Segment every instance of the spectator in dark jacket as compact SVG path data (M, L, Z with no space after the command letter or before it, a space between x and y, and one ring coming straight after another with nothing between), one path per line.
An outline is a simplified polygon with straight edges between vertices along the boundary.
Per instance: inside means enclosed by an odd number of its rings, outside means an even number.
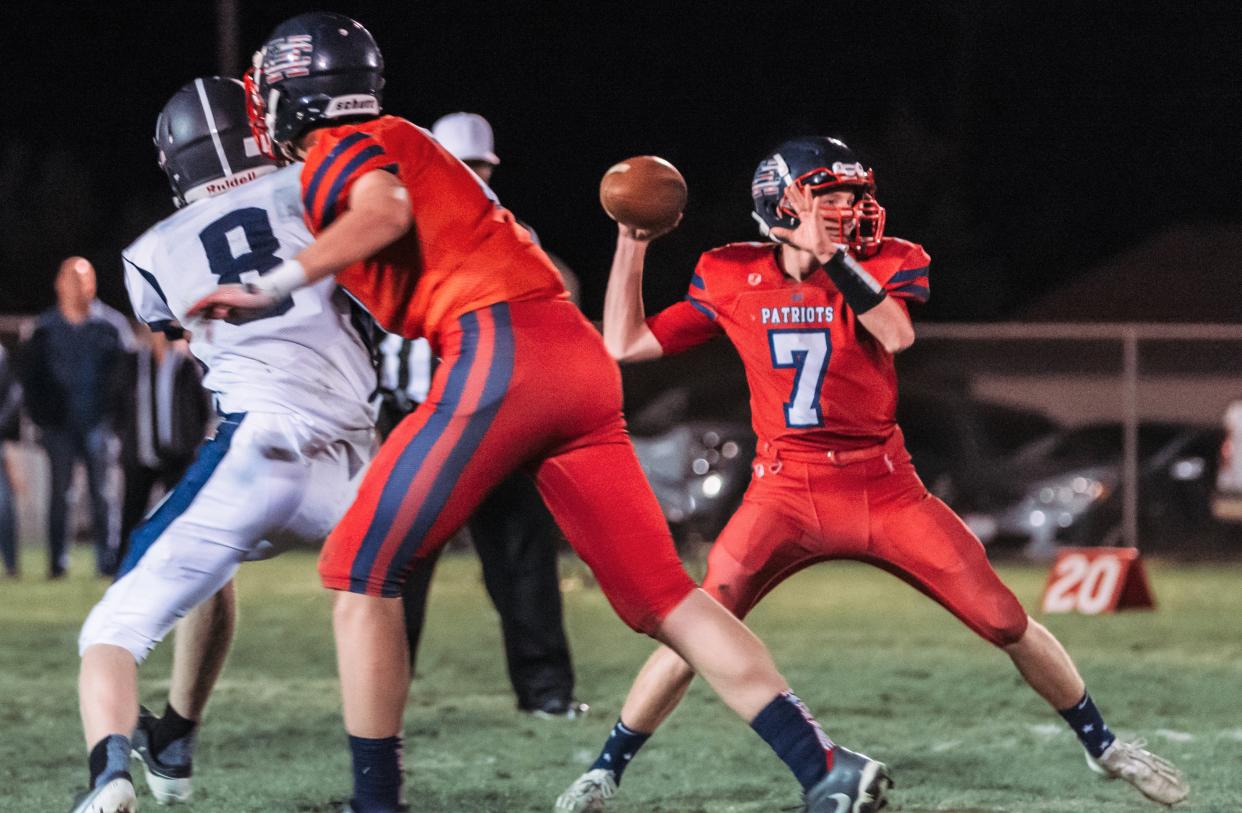
M15 517L15 504L13 487L9 476L8 461L6 454L6 441L16 439L18 431L21 389L12 372L4 348L0 345L0 554L7 576L16 577L19 571Z
M120 369L125 354L132 346L132 332L123 316L96 299L95 268L82 257L71 257L62 262L56 280L57 305L39 316L33 334L21 348L19 362L27 413L40 430L51 471L49 510L49 575L55 579L67 571L67 497L76 460L85 462L90 494L98 574L109 575L115 571L119 537L119 500L108 484L108 471L116 461L119 446L113 426L120 398Z
M149 340L139 340L126 370L127 403L120 431L125 488L121 527L121 547L118 561L123 561L130 534L144 517L154 488L158 483L167 492L179 481L194 458L195 452L204 437L211 414L210 398L203 388L200 368L191 355L184 340L170 340L163 334L138 331L136 337L149 336Z

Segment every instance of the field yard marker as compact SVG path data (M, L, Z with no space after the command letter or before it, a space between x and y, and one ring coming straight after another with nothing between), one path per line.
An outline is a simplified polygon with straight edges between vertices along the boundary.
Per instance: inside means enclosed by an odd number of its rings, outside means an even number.
M1061 548L1050 572L1043 596L1043 613L1076 612L1087 615L1096 615L1124 609L1154 609L1155 601L1140 553L1136 548L1098 547L1094 548Z

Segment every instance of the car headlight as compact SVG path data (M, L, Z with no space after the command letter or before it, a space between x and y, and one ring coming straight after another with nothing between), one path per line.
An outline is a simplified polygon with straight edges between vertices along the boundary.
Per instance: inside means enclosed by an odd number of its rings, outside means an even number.
M1048 517L1066 514L1074 515L1086 511L1091 505L1106 498L1112 489L1111 484L1099 478L1084 474L1077 474L1042 482L1037 485L1028 496L1032 506L1032 524L1043 524L1042 520ZM1039 519L1034 518L1036 513L1042 514Z

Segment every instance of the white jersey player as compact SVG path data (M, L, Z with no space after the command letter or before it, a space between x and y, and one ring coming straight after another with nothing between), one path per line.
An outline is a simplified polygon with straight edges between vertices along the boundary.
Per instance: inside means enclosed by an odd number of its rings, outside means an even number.
M367 402L376 382L368 351L353 323L354 305L330 280L304 289L274 312L244 324L187 322L186 308L222 283L251 281L312 242L302 219L298 165L280 169L259 154L248 129L243 88L233 79L205 78L186 84L165 106L157 122L156 145L181 209L146 232L123 253L127 287L137 316L154 330L191 332L191 350L206 369L204 384L213 394L222 422L177 486L134 532L117 580L91 612L80 634L82 715L90 758L91 788L74 806L74 813L121 813L137 806L128 768L131 750L143 758L149 785L161 803L188 800L194 728L223 661L231 633L232 592L225 590L239 564L293 544L321 542L351 502L358 476L374 450L373 411ZM215 640L211 654L187 652L189 684L179 688L176 669L165 716L139 715L136 668L179 619L214 595L215 610L191 616L201 629L189 639ZM177 659L183 655L179 631Z

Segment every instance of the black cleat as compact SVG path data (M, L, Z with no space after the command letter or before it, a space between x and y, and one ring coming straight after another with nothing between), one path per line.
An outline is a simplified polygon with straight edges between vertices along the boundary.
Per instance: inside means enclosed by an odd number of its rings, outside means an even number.
M834 767L819 783L805 793L805 813L875 813L887 807L886 793L893 783L887 765L837 745L834 751Z
M581 719L587 716L590 709L589 705L572 698L551 698L533 706L527 707L520 707L520 710L538 719L550 720L555 719L574 720Z
M193 734L171 743L161 751L159 756L152 753L150 745L152 733L159 721L147 708L141 706L137 726L131 739L133 755L141 759L148 786L156 800L162 804L172 804L189 801L192 795L192 766Z

